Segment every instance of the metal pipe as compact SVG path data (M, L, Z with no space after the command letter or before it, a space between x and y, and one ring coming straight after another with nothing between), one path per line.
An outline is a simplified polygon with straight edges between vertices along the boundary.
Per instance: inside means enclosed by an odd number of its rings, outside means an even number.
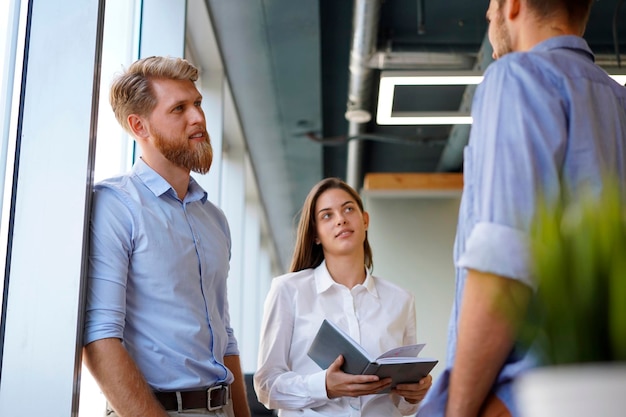
M349 72L350 71L347 110L344 117L349 121L348 136L355 136L364 132L365 124L372 118L369 106L369 97L371 92L373 71L368 65L371 55L375 52L377 39L378 23L380 8L380 0L355 0L353 15L353 32L350 55ZM363 181L362 168L363 141L349 141L348 146L348 152L346 182L356 189L360 189Z
M417 30L419 35L422 35L426 33L425 24L425 23L424 0L417 0Z

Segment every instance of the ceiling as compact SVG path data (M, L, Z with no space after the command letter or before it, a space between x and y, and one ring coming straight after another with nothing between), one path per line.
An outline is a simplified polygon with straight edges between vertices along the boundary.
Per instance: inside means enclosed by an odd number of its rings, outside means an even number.
M206 0L211 16L265 208L281 267L287 267L293 250L295 217L310 188L323 177L336 176L346 179L357 188L361 186L364 174L370 172L411 172L462 171L462 149L467 140L470 126L381 126L376 124L376 107L380 70L484 70L491 60L490 46L486 40L487 24L485 18L488 1L442 0ZM473 89L459 86L442 87L408 87L396 90L394 109L410 111L446 111L469 110ZM585 36L602 65L617 65L612 30L613 18L620 0L596 0ZM350 123L346 118L349 93L353 94L351 107L368 112L373 116L368 123ZM618 14L618 35L620 50L626 51L626 9ZM362 53L353 57L351 74L351 49ZM366 16L353 22L353 14ZM357 37L353 37L353 27L357 29Z

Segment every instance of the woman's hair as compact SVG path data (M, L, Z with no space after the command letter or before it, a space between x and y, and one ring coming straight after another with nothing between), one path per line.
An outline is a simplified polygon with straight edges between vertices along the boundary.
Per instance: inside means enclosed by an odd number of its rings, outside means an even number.
M151 83L151 79L160 79L187 80L194 82L198 79L198 69L185 59L180 58L151 56L134 62L127 70L116 76L112 82L110 92L110 103L118 121L125 130L132 133L128 124L128 115L135 114L146 116L153 110L157 102Z
M348 193L354 200L362 213L364 208L361 198L355 190L342 180L333 177L324 179L316 184L311 190L306 198L302 208L298 226L296 243L290 269L291 273L309 268L314 268L320 265L324 259L323 249L321 244L316 244L315 240L317 235L315 210L318 198L326 191L332 189L339 189ZM368 240L366 231L364 242L365 267L371 271L373 267L372 251Z

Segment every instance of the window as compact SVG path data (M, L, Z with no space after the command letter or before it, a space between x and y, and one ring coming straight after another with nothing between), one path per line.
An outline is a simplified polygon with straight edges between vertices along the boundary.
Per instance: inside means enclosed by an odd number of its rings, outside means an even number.
M92 163L90 155L92 118L94 59L98 7L105 3L70 0L60 3L9 0L0 3L0 57L2 64L0 129L0 206L2 213L0 228L0 251L6 253L8 238L8 212L13 184L13 157L16 147L17 118L21 81L21 63L28 8L32 7L31 40L22 127L29 140L21 144L18 202L11 269L10 298L12 313L7 316L7 334L0 351L3 361L0 391L0 415L32 414L69 415L76 407L72 383L76 384L77 338L82 330L77 328L81 307L79 303L79 283L86 255L83 243ZM231 303L233 317L246 317L246 327L232 323L240 340L245 341L242 362L247 373L254 369L259 323L251 323L250 316L260 321L260 310L271 276L273 248L265 224L261 199L256 192L256 182L215 40L205 2L189 1L187 5L169 0L106 0L102 45L101 73L93 179L97 181L127 171L135 158L134 143L115 120L108 101L108 91L111 77L138 57L153 53L179 55L184 52L150 50L158 47L177 48L175 40L186 39L185 55L201 68L200 88L215 153L214 164L210 174L200 179L213 201L236 217L233 236L235 264L231 270L234 297ZM102 416L105 400L86 369L82 369L79 405L79 417ZM29 401L28 395L33 384L46 387L37 402ZM256 268L244 267L248 252L254 255ZM172 23L172 7L179 16L187 16ZM224 143L229 135L238 143Z

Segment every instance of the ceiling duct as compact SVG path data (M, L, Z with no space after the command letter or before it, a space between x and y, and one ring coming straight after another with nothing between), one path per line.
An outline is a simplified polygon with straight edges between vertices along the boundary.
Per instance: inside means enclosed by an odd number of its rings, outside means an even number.
M464 53L443 52L405 51L400 52L388 50L374 52L371 57L369 64L371 68L382 70L414 70L418 68L422 70L470 70L474 67L476 60L476 54Z
M376 49L377 36L380 7L380 0L355 0L353 15L353 30L350 54L348 98L347 110L345 116L349 123L348 132L348 137L353 137L364 133L365 126L371 119L371 109L368 103L373 83L372 79L373 69L369 67L369 62ZM362 184L362 163L363 145L362 141L353 140L348 142L348 153L346 182L359 191Z

